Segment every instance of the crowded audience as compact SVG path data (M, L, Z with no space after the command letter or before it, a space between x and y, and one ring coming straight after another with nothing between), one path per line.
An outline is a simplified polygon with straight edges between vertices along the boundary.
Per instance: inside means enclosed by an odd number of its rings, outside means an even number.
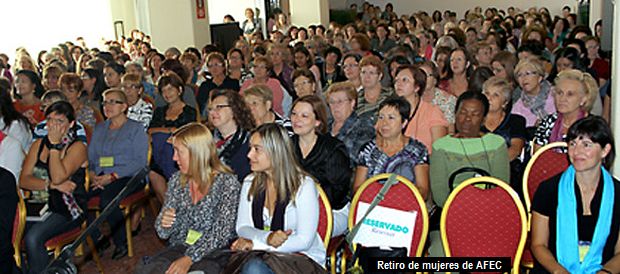
M0 148L12 142L10 162L0 149L0 167L13 175L23 197L48 204L51 216L26 228L23 269L28 273L41 273L50 259L44 246L45 241L95 218L85 205L89 198L102 210L143 166L151 167L147 179L129 192L141 191L147 183L160 207L155 223L156 236L168 244L137 263L135 273L187 273L198 269L210 273L233 268L240 273L279 273L284 270L320 273L326 271L327 249L319 232L319 193L324 193L333 213L333 237L346 234L352 198L367 179L382 173L394 173L408 179L423 198L433 221L438 219L451 191L466 179L488 175L508 183L517 193L522 193L524 168L533 153L549 143L564 141L571 167L544 183L533 198L531 248L535 263L532 273L620 273L618 205L613 203L620 186L607 172L616 153L611 128L611 54L601 49L602 22L593 30L577 22L577 15L568 11L552 15L546 8L523 10L474 7L458 19L454 11L402 11L388 4L383 8L367 3L351 6L351 21L298 27L290 21L290 15L278 9L267 17L266 32L256 10L248 8L239 26L240 36L229 49L217 44L183 48L155 48L146 34L138 30L98 48L87 48L84 43L68 42L35 55L22 48L16 50L13 64L0 53ZM118 207L106 218L109 228L106 234L98 230L91 234L100 253L114 242L113 260L129 255L124 221L130 219L132 232L140 234L140 214L125 216ZM427 253L436 257L445 256L437 221L429 228ZM579 258L585 241L587 254ZM229 14L226 22L236 22Z

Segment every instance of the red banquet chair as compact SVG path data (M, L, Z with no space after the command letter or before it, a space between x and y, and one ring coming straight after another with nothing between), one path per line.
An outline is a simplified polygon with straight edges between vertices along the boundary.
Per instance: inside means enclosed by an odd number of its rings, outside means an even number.
M429 221L427 208L423 198L414 184L404 177L396 176L397 182L390 187L384 198L378 205L381 206L408 212L417 211L419 216L416 219L412 241L410 247L408 256L413 257L418 257L422 256L428 233ZM356 192L351 202L348 224L349 229L353 228L357 216L359 203L364 202L370 204L383 186L382 180L384 183L392 174L384 173L373 176L365 181ZM346 271L346 259L344 255L340 266Z
M330 203L326 194L319 184L316 184L319 195L319 223L317 229L317 231L321 238L323 242L326 249L329 245L331 237L333 226L333 220L332 209Z
M511 257L512 273L519 273L519 264L526 239L527 227L527 222L525 210L516 192L507 184L498 179L490 177L475 177L467 180L460 184L449 196L442 211L440 227L443 246L447 257ZM476 184L484 184L496 186L488 189L482 189Z
M535 153L526 166L524 173L523 182L522 186L525 200L526 209L528 213L528 236L525 249L523 255L521 265L527 268L533 268L534 264L534 259L530 249L530 240L529 231L531 227L531 203L538 186L543 182L564 171L569 166L569 162L566 153L561 152L560 148L566 148L568 143L562 142L553 142L542 147Z

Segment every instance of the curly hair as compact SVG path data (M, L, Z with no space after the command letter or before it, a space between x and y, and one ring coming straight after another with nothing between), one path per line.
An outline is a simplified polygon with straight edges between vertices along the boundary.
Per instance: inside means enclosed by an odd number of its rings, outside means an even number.
M242 97L239 93L233 90L227 89L213 90L210 96L211 101L220 96L224 96L231 108L233 113L233 118L236 124L243 129L247 131L253 130L255 128L255 124L254 119L249 108Z

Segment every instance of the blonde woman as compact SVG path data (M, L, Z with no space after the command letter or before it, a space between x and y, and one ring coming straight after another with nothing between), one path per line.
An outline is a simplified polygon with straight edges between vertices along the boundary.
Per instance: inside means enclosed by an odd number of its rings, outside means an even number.
M232 170L223 164L218 158L214 140L207 127L198 123L190 123L178 129L173 133L172 140L174 151L174 160L178 165L180 170L171 177L165 197L165 201L157 218L155 226L157 233L160 238L168 240L169 245L163 250L149 260L138 265L136 273L164 272L169 273L185 273L196 270L203 270L214 267L203 257L212 251L226 246L235 236L235 219L239 197L240 186Z
M262 260L265 256L253 256L254 252L240 253L235 256L246 256L240 273L293 273L303 271L303 273L325 272L322 266L325 261L326 250L317 232L319 212L318 195L315 181L304 172L296 160L290 139L285 129L277 124L270 123L262 125L255 130L250 139L251 148L248 155L253 173L245 178L240 197L236 229L239 238L232 244L231 249L238 251L262 250L279 252L284 254L271 257L278 262L279 270L274 270L273 266ZM232 261L237 261L234 256Z

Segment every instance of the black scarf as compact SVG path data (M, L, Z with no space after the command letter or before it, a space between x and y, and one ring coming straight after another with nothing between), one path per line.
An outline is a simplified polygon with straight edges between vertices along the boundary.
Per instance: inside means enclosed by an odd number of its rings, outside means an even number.
M266 195L266 190L263 190L253 197L252 206L252 217L255 228L263 230L264 229L263 216L263 209L265 201ZM288 195L284 200L276 203L274 213L270 227L270 231L284 230L285 212L289 199Z

